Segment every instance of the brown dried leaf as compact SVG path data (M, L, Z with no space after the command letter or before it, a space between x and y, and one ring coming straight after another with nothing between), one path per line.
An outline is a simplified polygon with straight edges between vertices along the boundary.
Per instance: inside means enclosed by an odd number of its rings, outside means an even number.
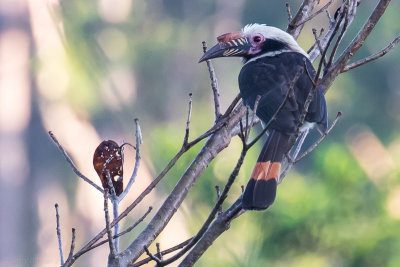
M102 183L104 189L109 188L106 174L109 173L117 196L121 194L123 190L123 178L122 180L123 172L123 154L120 146L116 142L111 140L107 140L102 142L96 149L94 153L93 160L93 164L94 168L99 176ZM117 180L113 179L117 176Z

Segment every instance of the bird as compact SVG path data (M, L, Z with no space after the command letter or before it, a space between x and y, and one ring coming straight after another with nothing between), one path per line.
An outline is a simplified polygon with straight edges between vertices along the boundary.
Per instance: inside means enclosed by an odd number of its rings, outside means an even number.
M253 110L258 97L258 105L256 111L257 117L265 124L271 120L281 105L283 105L268 128L268 136L264 144L242 196L242 209L247 210L265 210L274 202L282 163L290 148L290 139L296 135L308 94L313 87L313 80L316 74L307 54L290 34L276 27L256 23L247 25L239 32L227 33L217 37L217 44L203 54L199 62L222 57L241 57L243 62L238 78L239 88L243 103ZM317 86L316 90L305 117L305 121L299 132L316 127L321 134L325 133L328 125L326 102L322 86Z

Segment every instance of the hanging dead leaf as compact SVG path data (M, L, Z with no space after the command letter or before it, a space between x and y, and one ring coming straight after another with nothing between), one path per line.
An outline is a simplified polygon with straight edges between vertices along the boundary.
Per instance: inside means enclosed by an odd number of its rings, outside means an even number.
M93 164L94 168L99 176L102 183L104 189L109 188L108 184L107 173L109 173L117 196L121 194L123 190L123 153L121 148L116 142L111 140L107 140L102 142L96 149L94 153L93 160Z

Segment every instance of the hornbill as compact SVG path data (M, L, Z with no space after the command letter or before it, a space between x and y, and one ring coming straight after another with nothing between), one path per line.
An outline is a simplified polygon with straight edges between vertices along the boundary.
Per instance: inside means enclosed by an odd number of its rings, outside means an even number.
M218 43L202 56L199 62L219 57L242 57L244 64L240 72L238 79L241 96L245 105L253 109L258 96L260 96L256 113L263 123L268 123L281 105L285 103L282 108L271 123L269 129L269 133L242 197L242 207L247 210L265 210L274 202L282 162L289 149L289 139L297 133L301 115L304 110L305 103L308 95L313 86L312 80L316 74L306 52L302 49L291 35L277 28L260 24L251 24L244 27L241 32L223 34L217 38ZM321 87L317 87L312 101L309 106L304 124L299 131L303 131L316 125L320 133L325 133L327 126L327 109L323 91ZM289 93L290 85L294 82L293 91ZM296 75L298 79L294 81Z

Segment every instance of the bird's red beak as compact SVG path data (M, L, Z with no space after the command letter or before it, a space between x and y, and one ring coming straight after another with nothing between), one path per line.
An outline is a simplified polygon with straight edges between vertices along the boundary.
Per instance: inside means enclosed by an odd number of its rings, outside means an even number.
M243 36L241 32L235 33L227 33L217 37L218 43L210 49L200 58L199 63L213 58L223 57L242 56L248 54L251 47L249 40Z

